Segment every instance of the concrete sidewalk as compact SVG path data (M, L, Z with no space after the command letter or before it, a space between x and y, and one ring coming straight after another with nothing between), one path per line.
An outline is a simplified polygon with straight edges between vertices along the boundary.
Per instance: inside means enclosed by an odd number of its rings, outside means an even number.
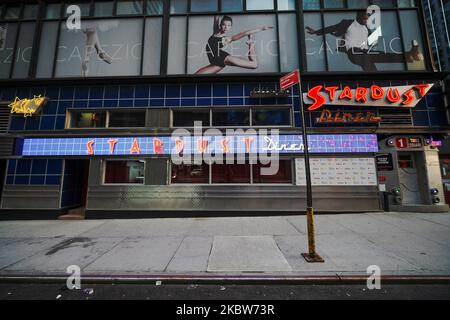
M304 275L366 274L367 266L378 265L384 275L450 275L450 214L382 213L316 216L318 253L324 257L325 264L307 264L300 255L307 249L306 216L272 217L170 219L71 221L0 221L0 276L28 274L33 275L63 275L69 265L80 265L83 275L150 275L154 274L213 275L219 274L232 275L252 274L293 276Z

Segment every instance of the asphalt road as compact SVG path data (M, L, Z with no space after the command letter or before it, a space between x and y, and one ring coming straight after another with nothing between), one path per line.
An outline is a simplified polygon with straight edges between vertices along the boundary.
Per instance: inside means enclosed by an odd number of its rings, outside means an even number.
M64 284L40 284L22 283L18 284L0 283L0 300L107 300L111 299L118 300L244 300L325 300L333 299L346 300L379 300L394 299L415 300L419 299L450 300L450 284L440 285L388 285L382 286L381 290L368 290L364 285L184 285L114 284L108 284L82 285L81 290L68 290Z

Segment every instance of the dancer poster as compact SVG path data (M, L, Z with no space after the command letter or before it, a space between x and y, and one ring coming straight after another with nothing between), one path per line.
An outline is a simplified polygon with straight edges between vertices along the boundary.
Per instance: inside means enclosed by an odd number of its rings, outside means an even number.
M425 48L418 17L416 12L412 10L401 11L398 15L393 11L380 10L379 7L373 6L365 10L344 12L324 13L322 18L320 13L312 13L304 15L305 25L304 35L305 39L308 71L360 71L369 72L401 70L425 70Z
M275 16L271 15L231 16L225 15L218 16L199 17L189 18L188 48L188 74L196 74L249 73L278 72L278 43Z

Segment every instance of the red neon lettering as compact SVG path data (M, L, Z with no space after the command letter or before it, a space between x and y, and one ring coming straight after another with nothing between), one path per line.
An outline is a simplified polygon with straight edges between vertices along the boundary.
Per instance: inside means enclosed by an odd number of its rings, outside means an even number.
M368 90L367 88L359 87L361 88L357 88L356 93L356 101L361 102L367 102L367 96Z
M351 87L346 86L342 92L339 98L341 100L345 99L352 100L353 98L353 94L350 88Z
M373 100L379 100L383 98L385 94L384 90L380 87L376 85L372 85L374 86L371 86L371 96Z
M406 100L402 102L402 105L406 105L406 106L411 104L411 103L415 101L414 89L409 89L404 95L406 98Z
M325 89L329 94L330 99L332 102L335 98L335 95L336 91L340 88L336 86L332 87L326 87Z
M130 154L140 154L140 148L139 144L138 139L134 139L133 145L132 146L130 150Z
M199 153L204 154L202 153L206 153L208 149L209 141L205 139L198 139L197 142L197 146Z
M177 138L175 142L176 148L176 153L178 154L182 153L182 152L184 149L184 140L178 138L178 140Z
M164 146L163 142L159 139L158 138L154 138L153 141L153 148L154 154L164 154Z
M87 145L87 152L89 155L93 155L94 153L93 145L95 144L95 140L90 140L92 141L87 142L86 147Z
M243 141L245 142L246 148L246 152L249 153L251 152L251 146L254 140L255 139L250 137L248 138L244 138Z
M118 143L118 140L114 139L110 139L108 142L110 149L110 154L114 154L116 144Z
M419 93L422 99L426 94L427 92L427 89L431 86L428 84L424 84L420 85L416 85L415 88L419 89Z
M327 109L324 109L322 112L319 122L321 123L328 122L332 122L332 112Z
M230 153L229 140L230 139L223 139L221 142L222 147L223 151L223 153L227 154Z
M392 103L396 103L400 101L401 99L400 93L399 93L398 89L391 88L388 90L387 99Z
M320 92L323 88L323 86L315 86L317 87L313 87L308 93L307 96L315 102L307 109L311 111L314 110L321 108L324 104L325 104L326 100L324 97L320 95Z

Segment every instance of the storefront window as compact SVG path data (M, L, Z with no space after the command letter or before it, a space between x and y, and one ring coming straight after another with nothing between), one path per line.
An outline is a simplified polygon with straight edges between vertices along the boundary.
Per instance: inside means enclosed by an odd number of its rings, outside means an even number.
M209 184L209 165L202 163L204 164L198 165L190 164L176 165L172 164L172 171L171 180L172 184Z
M132 15L143 14L143 10L142 1L126 1L121 0L117 2L117 15Z
M280 160L278 172L274 175L262 175L262 168L267 168L272 165L261 165L260 163L252 165L248 163L242 164L215 164L209 165L204 163L200 165L188 164L178 165L172 164L172 184L244 184L248 185L253 184L293 184L293 179L292 160ZM211 172L211 180L209 177Z
M109 111L109 122L108 127L123 127L130 128L145 127L146 113L144 109L139 111Z
M191 12L210 12L217 11L218 9L218 0L191 0Z
M71 117L70 128L106 128L106 111L92 112L73 111L71 113Z
M275 14L251 15L197 16L189 18L188 43L188 54L187 59L189 74L243 73L279 72L279 56L277 40L277 23ZM169 51L176 50L169 58L169 66L173 62L185 60L185 52L179 45L174 43L175 48L169 47ZM247 31L255 31L251 39L244 36L226 44L223 43L221 37L213 36L221 33L225 36L234 36ZM180 29L174 32L184 33L185 27Z
M169 41L168 64L168 68L167 70L168 74L184 74L185 72L186 61L185 57L186 45L186 39L187 17L173 17L170 19L169 36Z
M290 14L280 14L278 21L280 30L284 30L279 35L280 56L280 60L281 72L289 72L296 69L299 66L297 41L292 39L297 39L296 17L294 13Z
M141 160L131 160L119 161L113 160L115 161L106 161L105 166L105 177L104 184L144 184L145 168L145 161Z
M230 0L212 1L194 0L190 1L190 14L186 15L185 1L172 1L169 34L169 50L167 59L168 71L169 75L180 74L197 75L220 74L277 73L290 71L299 67L297 35L297 27L296 14L285 11L295 11L295 0L277 0L277 9L275 5L275 0L260 0L256 1ZM223 14L214 15L196 14L200 12L212 12L220 10ZM264 9L267 13L260 13ZM232 14L236 12L246 14Z
M242 11L243 5L243 0L222 0L221 2L221 6L222 12L238 12Z
M14 53L15 41L18 29L17 23L8 23L2 24L0 23L0 68L0 78L3 79L9 78L11 68L13 64L13 57Z
M149 15L162 15L163 13L164 3L163 5L163 0L147 0L147 10L146 14Z
M87 20L82 23L82 30L69 30L64 22L61 23L61 31L57 56L55 77L82 77L105 76L124 76L139 75L140 71L142 44L143 21L140 19L108 19L106 20Z
M202 126L210 126L210 112L208 108L204 110L191 110L187 111L181 110L173 110L173 127L194 127L194 122L198 122L198 121L202 122Z
M283 11L291 10L295 10L295 0L278 0L278 10Z
M24 8L23 19L36 19L38 15L38 5L25 5Z
M52 58L55 53L56 44L57 40L58 26L58 21L52 21L43 23L41 38L41 43L39 47L39 51L37 68L36 75L37 78L51 78L53 69L53 58Z
M213 109L212 112L213 123L211 124L215 127L243 127L250 126L250 114L248 110L217 110Z
M223 164L212 164L212 184L250 184L250 164L235 164L231 165Z
M48 19L55 19L59 18L61 9L61 4L57 3L50 3L46 5L46 11L45 18Z
M187 11L187 0L170 0L170 12L173 13L177 14L178 13L186 13Z
M15 20L19 19L20 15L20 7L18 6L8 6L10 7L6 7L6 11L4 17L5 20Z
M286 108L285 109L281 108L282 109L261 109L253 110L252 121L252 126L287 126L291 125L291 114L290 109Z
M34 39L35 23L33 22L26 22L21 24L20 29L19 37L16 46L16 50L12 78L27 78L28 76L29 68L32 56L33 40Z
M98 2L97 1L93 4L95 5L94 16L99 17L105 17L112 16L113 14L114 2L112 1L108 1L102 2L104 1Z
M273 10L274 8L274 0L247 0L247 10Z
M159 75L160 73L161 52L162 34L162 18L155 17L153 18L147 18L145 26L145 43L144 48L143 71L143 75Z
M292 168L292 164L291 160L279 160L279 169L276 175L262 175L261 168L268 168L272 165L263 165L259 163L253 166L253 184L292 184L293 182Z

